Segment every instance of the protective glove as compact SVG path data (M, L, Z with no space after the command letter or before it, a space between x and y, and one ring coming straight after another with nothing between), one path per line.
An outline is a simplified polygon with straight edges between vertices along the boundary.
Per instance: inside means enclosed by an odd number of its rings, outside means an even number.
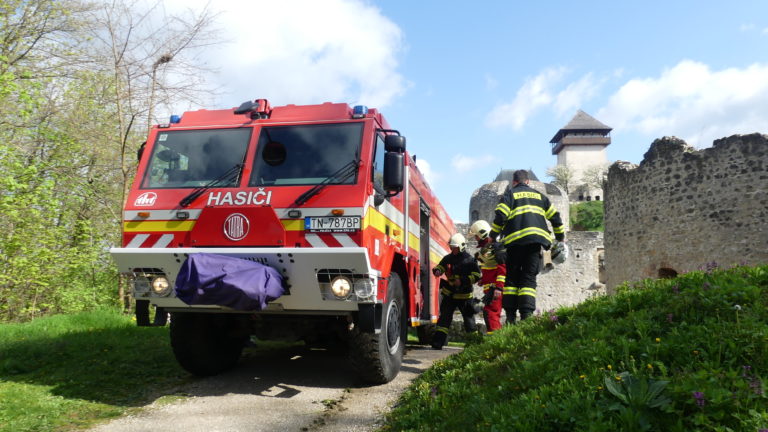
M439 268L434 268L432 271L433 275L437 277L439 277L443 274L442 270L438 269Z
M493 300L497 298L497 293L501 293L496 289L494 288L490 288L484 295L482 299L482 302L486 305L487 305L493 302Z

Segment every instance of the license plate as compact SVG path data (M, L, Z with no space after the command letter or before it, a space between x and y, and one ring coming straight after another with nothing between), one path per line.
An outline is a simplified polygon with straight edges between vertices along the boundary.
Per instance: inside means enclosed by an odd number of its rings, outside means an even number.
M361 229L361 218L358 216L343 216L339 217L305 217L305 231L312 232L353 232Z

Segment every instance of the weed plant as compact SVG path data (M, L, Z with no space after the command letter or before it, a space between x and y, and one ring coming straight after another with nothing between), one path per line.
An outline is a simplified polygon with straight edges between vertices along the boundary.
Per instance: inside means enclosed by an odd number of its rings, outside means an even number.
M768 399L765 393L765 380L768 367L768 266L735 268L721 271L712 263L705 269L668 280L648 280L620 287L615 295L595 298L574 307L562 308L502 329L479 344L470 344L462 353L443 359L416 380L388 416L384 431L732 431L768 432Z
M113 309L70 315L60 315L42 318L23 324L0 324L0 432L65 430L87 426L96 421L118 416L135 407L142 406L153 398L159 390L181 383L189 377L177 365L168 343L168 329L161 327L137 327L132 319Z

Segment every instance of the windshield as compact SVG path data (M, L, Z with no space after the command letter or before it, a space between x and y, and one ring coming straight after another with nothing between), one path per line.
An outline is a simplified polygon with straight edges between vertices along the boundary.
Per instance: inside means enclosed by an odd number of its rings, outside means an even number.
M316 185L322 183L352 161L358 158L362 138L363 122L337 124L263 127L259 138L257 155L254 159L254 164L249 186L284 185ZM357 175L333 179L327 184L355 184Z
M197 188L223 176L236 165L243 163L252 128L197 130L159 132L141 188ZM232 187L237 186L240 175L233 175L215 185L218 187Z

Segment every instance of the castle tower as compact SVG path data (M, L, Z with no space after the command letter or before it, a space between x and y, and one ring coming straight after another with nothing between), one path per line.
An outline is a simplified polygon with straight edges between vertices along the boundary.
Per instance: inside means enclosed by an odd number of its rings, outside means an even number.
M569 194L573 200L594 199L600 200L603 192L598 189L589 190L583 186L582 178L585 171L593 167L607 168L608 162L605 149L611 142L609 134L612 128L602 123L583 111L579 109L575 116L564 127L559 130L551 140L553 155L557 155L557 164L567 166L572 170L574 186L570 188Z

